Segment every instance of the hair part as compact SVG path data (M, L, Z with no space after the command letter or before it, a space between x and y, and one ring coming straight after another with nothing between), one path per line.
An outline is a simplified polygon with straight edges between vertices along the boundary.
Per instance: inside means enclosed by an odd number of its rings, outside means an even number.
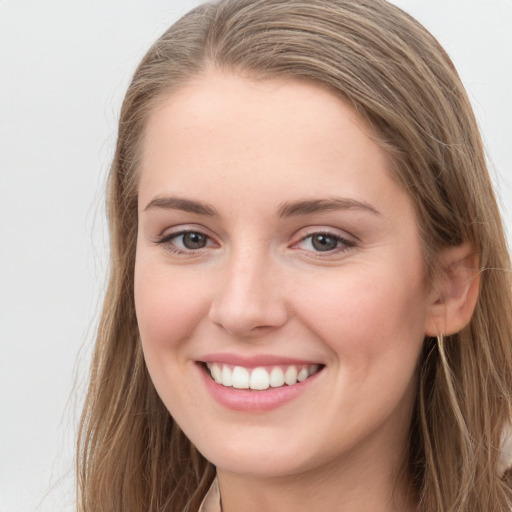
M452 62L433 36L405 12L382 0L224 0L198 7L179 20L151 47L134 74L121 110L117 146L108 181L107 208L111 238L110 276L95 348L90 385L80 427L78 443L78 501L81 512L196 511L214 476L214 467L200 455L177 426L158 397L145 367L135 315L133 281L137 232L137 172L147 117L172 91L212 69L237 73L259 80L278 77L306 81L325 87L350 104L371 125L376 139L392 158L392 175L409 194L416 213L421 237L427 279L434 287L439 270L438 254L444 248L470 242L479 256L481 285L476 309L468 326L453 336L426 339L418 367L418 392L411 426L408 471L413 478L421 512L508 512L512 502L509 477L500 478L497 469L503 425L509 421L512 384L512 292L510 262L498 209L490 181L479 131L468 99Z

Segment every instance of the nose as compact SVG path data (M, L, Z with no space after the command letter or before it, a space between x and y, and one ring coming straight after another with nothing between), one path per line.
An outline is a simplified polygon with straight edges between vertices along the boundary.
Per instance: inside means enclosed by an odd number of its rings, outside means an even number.
M282 285L283 276L275 262L267 255L249 254L250 250L238 254L233 253L226 264L219 276L219 284L212 301L209 313L210 320L233 336L240 338L251 338L260 336L284 325L288 319L288 310Z

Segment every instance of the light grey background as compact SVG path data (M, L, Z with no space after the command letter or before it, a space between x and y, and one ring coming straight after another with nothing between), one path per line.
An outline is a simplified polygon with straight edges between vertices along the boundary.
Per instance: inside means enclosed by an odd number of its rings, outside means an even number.
M73 510L73 444L106 268L107 242L103 211L103 184L113 151L117 114L127 84L136 65L152 41L181 14L200 2L181 0L45 0L0 0L0 512L53 511ZM440 40L454 60L467 87L481 125L508 226L512 231L512 0L396 0L398 4L421 20Z

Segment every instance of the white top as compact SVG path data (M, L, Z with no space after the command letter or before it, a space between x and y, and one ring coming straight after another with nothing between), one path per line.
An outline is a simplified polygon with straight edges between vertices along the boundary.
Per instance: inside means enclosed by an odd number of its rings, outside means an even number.
M216 477L202 502L199 508L198 512L222 512L220 496L220 492L217 478Z

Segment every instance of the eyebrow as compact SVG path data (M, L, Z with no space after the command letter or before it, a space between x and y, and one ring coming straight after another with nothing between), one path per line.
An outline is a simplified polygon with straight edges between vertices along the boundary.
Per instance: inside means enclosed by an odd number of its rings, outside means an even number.
M306 215L319 212L337 210L360 209L381 216L380 212L369 204L363 201L349 198L329 198L327 199L314 199L289 202L285 202L280 205L277 210L277 215L281 218ZM147 205L143 211L155 208L179 210L206 216L214 217L219 216L218 212L209 204L175 196L168 197L154 197Z
M144 211L155 208L179 210L206 216L218 216L218 212L209 204L179 197L171 196L169 197L156 197L151 200L144 209Z
M327 199L319 199L305 200L290 202L286 202L281 204L278 209L278 216L282 218L286 217L306 215L319 212L337 210L360 209L379 216L382 214L372 206L364 201L348 198L329 198Z

